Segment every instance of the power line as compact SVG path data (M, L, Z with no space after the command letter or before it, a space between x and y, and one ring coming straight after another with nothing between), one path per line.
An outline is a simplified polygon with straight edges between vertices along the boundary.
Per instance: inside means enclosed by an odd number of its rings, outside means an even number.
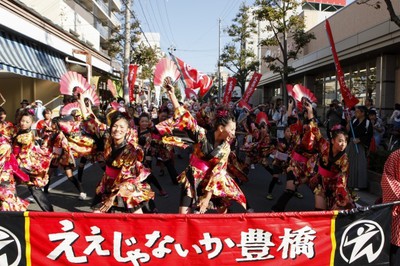
M192 42L190 42L192 43L190 44L197 43L207 34L216 27L217 27L217 24L213 24L212 26L205 31L197 38Z
M170 43L174 42L170 40L172 39L169 38L169 33L167 29L166 31L166 27L164 22L163 24L163 19L162 19L163 17L161 13L160 9L158 5L156 5L159 16L161 23L162 26L167 38L169 42Z
M137 21L139 21L138 26L146 41L148 45L151 49L153 48L150 43L140 24L140 22L137 18L137 17L133 11L132 11L130 7L127 6L127 5L125 1L125 9L126 7L132 16L132 18L133 18ZM133 43L131 43L131 48L135 49L134 48Z
M139 3L140 8L142 11L143 16L148 26L150 31L153 32L154 32L156 31L152 31L151 26L150 28L150 23L148 21L146 16L142 5L140 1L136 1Z
M141 3L139 2L141 1L136 1L140 3L139 4L143 14L142 14L144 17L147 23L147 24L149 27L150 32L156 32L158 32L154 30L154 31L150 27L150 25L147 19L147 16L144 14L147 12L145 12L143 7ZM146 41L151 48L151 45L147 37L140 24L139 22L139 28L141 32L144 36L146 40ZM136 15L135 18L139 21ZM155 41L155 39L152 40ZM157 24L158 26L158 23Z
M180 49L176 49L177 51L188 52L208 52L215 51L215 49L211 49L199 50L194 50Z
M153 5L152 5L151 1L149 1L151 10L153 14L154 18L155 21L158 28L158 32L162 32L160 25L159 25L157 17L154 11ZM170 42L172 41L170 41L168 36L167 33L165 37L167 38L168 42L172 43Z
M225 10L226 11L222 13L220 17L222 18L220 19L223 19L232 11L235 6L235 4L236 4L240 1L230 1L231 5L230 7Z
M173 31L172 30L170 21L168 11L166 4L166 1L164 0L163 3L164 1L164 5L165 9L164 9L166 14L168 26L171 33L172 39L174 42L175 45L176 43L174 37Z

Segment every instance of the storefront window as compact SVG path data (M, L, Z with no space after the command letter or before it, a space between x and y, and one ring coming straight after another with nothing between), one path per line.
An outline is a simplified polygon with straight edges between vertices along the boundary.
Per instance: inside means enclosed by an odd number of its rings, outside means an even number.
M318 100L318 104L323 104L324 102L325 97L324 92L324 80L323 76L320 75L316 77L314 83L314 93L316 97Z
M331 103L333 99L337 99L336 80L336 75L333 74L335 73L329 73L328 76L325 77L325 93L324 104L325 106L329 106Z
M360 100L360 104L365 104L365 99L371 98L375 101L376 95L375 89L376 87L376 65L374 61L368 61L370 62L360 64L352 67L350 79L350 87L353 94Z
M367 67L367 91L368 97L373 99L375 103L376 97L376 63L374 59L373 61L369 61Z
M350 81L350 87L352 94L356 96L360 101L362 103L363 103L363 99L365 99L366 93L366 89L365 84L366 86L365 75L366 77L365 69L360 71L357 65L352 68Z

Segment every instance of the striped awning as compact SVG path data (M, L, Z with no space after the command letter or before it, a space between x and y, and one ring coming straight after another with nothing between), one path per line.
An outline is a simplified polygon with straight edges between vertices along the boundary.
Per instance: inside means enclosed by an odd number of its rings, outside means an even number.
M17 36L0 30L0 69L18 74L34 78L48 80L55 82L59 82L62 75L67 72L63 57L59 54L46 48L46 46Z

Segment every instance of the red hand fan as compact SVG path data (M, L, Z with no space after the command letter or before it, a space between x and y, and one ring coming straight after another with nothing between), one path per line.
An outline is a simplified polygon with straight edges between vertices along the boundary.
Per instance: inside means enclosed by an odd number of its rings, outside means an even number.
M71 115L72 111L76 110L80 112L81 112L79 105L77 102L73 102L75 103L70 103L61 108L61 114L62 116L66 116Z
M305 97L309 102L313 103L317 102L317 99L313 93L307 88L306 87L299 84L295 84L293 88L293 97L297 100L301 102L302 98Z
M81 98L82 96L84 100L85 98L89 99L91 101L92 105L98 106L100 105L100 101L98 96L94 88L90 88L81 93Z
M61 94L67 95L71 95L71 97L74 93L74 88L76 88L75 91L81 92L86 91L86 90L91 88L90 84L87 81L82 75L76 72L70 71L69 71L63 75L60 80L60 90Z
M256 124L259 125L264 122L265 123L268 125L270 125L268 117L266 113L264 112L259 112L256 117Z
M178 69L175 63L169 59L167 58L162 58L157 64L155 68L154 75L154 85L157 86L162 86L165 79L165 78L170 77L173 84L178 79L180 75L180 74Z
M107 82L107 87L110 91L114 98L118 98L118 94L115 86L111 79L108 79Z

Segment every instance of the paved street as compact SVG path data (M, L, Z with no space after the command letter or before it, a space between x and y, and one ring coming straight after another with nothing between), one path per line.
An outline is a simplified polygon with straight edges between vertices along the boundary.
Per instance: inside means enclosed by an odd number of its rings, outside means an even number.
M86 166L83 179L83 184L88 196L86 200L82 201L78 199L78 192L75 188L72 183L68 181L61 170L58 176L52 178L50 189L48 196L53 205L56 212L91 212L90 204L94 194L94 190L102 175L102 171L99 166L90 164ZM269 212L272 206L283 190L285 181L281 175L282 185L276 185L273 192L274 200L269 200L265 198L268 183L271 179L271 175L260 165L256 165L255 169L250 171L249 178L249 182L242 185L242 188L252 208L257 212ZM179 202L179 186L173 185L166 170L164 176L159 176L161 168L153 164L153 171L156 176L163 187L168 193L169 197L161 197L158 192L157 188L153 188L156 193L156 205L160 213L177 213ZM309 188L303 185L299 187L299 191L304 195L303 199L292 198L287 207L287 211L305 211L314 209L313 200L313 196ZM188 151L183 151L182 154L183 159L176 158L176 166L179 174L187 166L189 155ZM367 192L359 192L361 204L372 204L376 198ZM27 199L30 195L25 187L20 186L17 188L20 196ZM235 203L231 206L231 212L243 212L242 207ZM28 208L33 211L40 210L34 201Z

